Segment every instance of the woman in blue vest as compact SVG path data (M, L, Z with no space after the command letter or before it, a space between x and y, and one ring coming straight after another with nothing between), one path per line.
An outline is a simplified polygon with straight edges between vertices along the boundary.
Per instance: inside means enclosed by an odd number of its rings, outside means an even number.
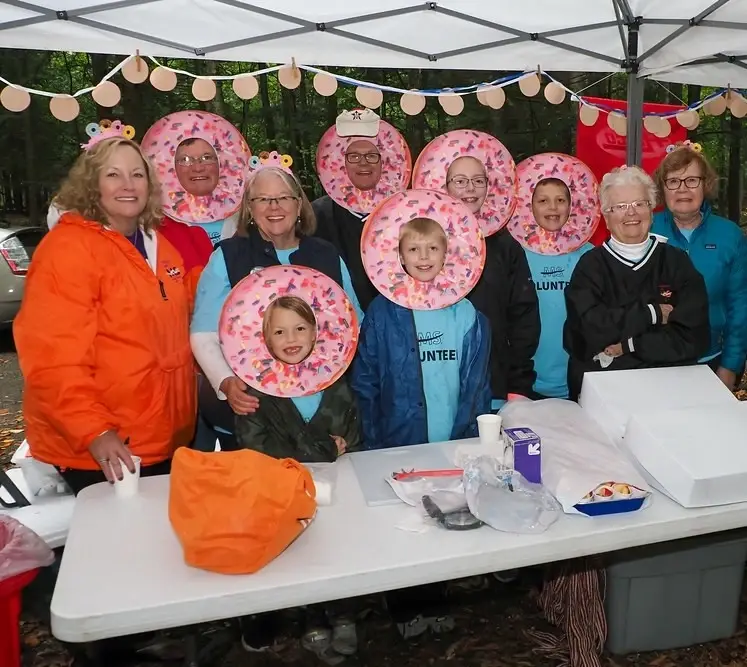
M655 180L667 209L654 215L652 233L667 238L668 244L686 251L695 267L703 276L708 294L711 341L708 353L700 359L700 363L707 363L730 390L734 389L744 370L747 353L747 240L737 224L714 213L710 201L715 197L718 180L717 174L701 151L700 145L688 141L683 144L668 147L668 153L655 173Z
M360 318L362 314L347 268L334 246L313 236L316 224L312 208L297 179L288 168L291 160L289 156L283 156L282 164L274 165L273 161L261 163L253 158L255 174L250 177L243 200L237 235L221 242L212 255L199 280L191 329L191 342L194 355L208 380L200 390L199 403L201 414L215 430L222 449L228 450L236 448L233 432L234 416L251 413L259 409L259 400L245 392L247 387L232 371L223 357L218 337L218 322L223 305L232 287L255 269L279 264L308 266L327 275L341 285L351 300Z

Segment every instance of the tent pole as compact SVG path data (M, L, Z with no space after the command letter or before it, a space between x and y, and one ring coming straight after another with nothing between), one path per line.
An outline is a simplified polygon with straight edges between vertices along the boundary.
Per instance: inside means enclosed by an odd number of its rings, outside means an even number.
M637 18L628 27L628 57L626 65L628 77L627 100L627 126L626 165L640 165L642 158L642 124L644 89L645 83L644 79L638 77L638 42L640 22Z

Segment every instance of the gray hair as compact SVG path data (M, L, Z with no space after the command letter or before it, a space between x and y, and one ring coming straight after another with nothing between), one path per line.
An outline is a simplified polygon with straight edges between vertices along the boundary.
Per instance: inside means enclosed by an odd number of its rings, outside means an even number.
M629 185L639 185L646 191L646 195L651 204L651 209L655 208L657 201L657 188L653 180L644 170L637 166L627 166L616 168L604 175L601 182L599 195L603 212L610 204L608 196L610 188Z

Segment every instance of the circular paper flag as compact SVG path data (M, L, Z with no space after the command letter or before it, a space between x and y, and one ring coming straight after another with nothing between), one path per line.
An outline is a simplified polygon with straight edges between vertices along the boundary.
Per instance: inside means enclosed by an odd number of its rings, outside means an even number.
M128 61L122 68L121 72L124 78L129 82L135 84L143 83L149 76L149 68L145 59L137 56Z
M162 186L162 201L165 214L178 221L197 224L223 220L238 211L243 193L249 158L251 154L245 139L235 127L223 118L211 113L199 111L181 111L166 116L155 123L144 136L140 146L155 168ZM193 195L185 191L177 176L174 160L177 148L184 140L191 138L203 139L214 148L218 157L220 173L218 184L211 195L202 197Z
M167 92L173 90L177 84L177 78L176 73L171 70L158 66L150 73L150 82L153 87L160 91Z
M379 108L383 102L383 95L382 90L360 86L356 88L356 99L361 105L367 108L374 109Z
M446 191L446 179L448 170L453 161L461 157L474 157L482 163L489 179L488 191L484 202L477 217L484 235L488 236L498 231L508 222L516 204L516 168L513 158L505 146L497 139L489 134L472 130L455 130L439 136L426 145L417 160L413 172L413 188Z
M319 71L314 77L313 81L313 85L317 93L323 96L328 97L334 95L338 88L338 83L336 78L328 74Z
M721 115L727 110L727 102L723 94L709 99L703 106L704 113L708 115L717 116Z
M301 72L299 68L291 66L286 66L277 71L278 80L282 86L288 89L294 89L300 86L302 78Z
M232 86L235 93L240 99L247 100L252 99L259 93L259 86L258 82L254 76L249 75L245 76L240 76L233 80Z
M214 99L217 93L217 88L215 82L210 79L195 79L192 85L192 94L198 101L208 101Z
M544 92L544 96L549 103L556 105L560 104L564 101L566 94L564 87L560 83L553 81L546 86Z
M354 308L343 289L331 278L311 268L285 265L263 268L247 276L234 287L225 301L219 321L219 339L225 359L236 375L253 388L263 393L279 397L299 397L316 393L332 385L347 369L355 354L358 337L358 323ZM299 297L311 307L316 320L317 338L310 355L300 363L288 364L275 358L268 349L263 333L263 318L268 307L278 298L283 296Z
M655 128L654 134L660 138L664 138L668 137L671 133L671 125L669 120L665 118L659 118Z
M545 255L561 255L575 251L587 242L594 233L600 218L600 207L597 179L587 165L574 157L559 153L546 153L527 158L517 166L518 198L516 209L508 225L509 232L526 250ZM532 197L537 183L548 178L557 178L568 186L571 196L570 217L558 232L548 232L537 223L532 212Z
M369 278L378 291L392 302L412 310L436 310L452 305L464 297L472 290L482 274L485 258L485 241L476 218L462 202L444 193L430 190L409 190L394 195L381 203L368 217L361 236L361 254L364 268ZM426 218L434 220L443 228L448 241L444 267L432 282L417 281L405 272L400 261L399 245L400 227L414 218Z
M741 118L747 115L747 101L743 96L738 94L734 94L730 101L730 109L732 116L737 118Z
M27 91L11 86L6 86L0 93L0 103L3 107L12 112L20 112L25 110L30 104L30 95Z
M594 126L596 123L600 113L598 108L587 105L583 104L585 105L581 105L579 112L579 118L582 124L589 127Z
M625 115L615 112L608 113L607 122L608 126L616 133L621 136L626 136L627 132L627 121Z
M518 84L521 91L525 96L530 97L536 96L539 92L541 88L541 82L540 78L536 73L534 75L521 79Z
M327 194L337 203L347 209L360 213L369 213L379 203L394 193L404 190L409 183L412 166L410 151L405 139L398 130L385 121L380 120L377 137L339 137L335 126L330 127L323 135L317 148L316 166L320 181ZM369 141L377 147L381 156L381 177L375 189L363 191L357 188L351 183L346 170L345 153L350 143L359 140Z
M413 93L404 93L400 99L400 106L405 114L413 116L422 112L426 105L426 101L425 96Z
M464 101L462 97L454 94L445 93L438 96L439 102L445 113L452 116L457 116L464 110Z
M115 106L120 102L121 96L121 92L118 86L114 83L110 81L105 81L96 86L92 92L92 97L99 106L110 108Z
M59 95L51 98L49 104L50 111L54 117L61 121L66 122L72 121L79 115L80 109L77 99L69 95Z

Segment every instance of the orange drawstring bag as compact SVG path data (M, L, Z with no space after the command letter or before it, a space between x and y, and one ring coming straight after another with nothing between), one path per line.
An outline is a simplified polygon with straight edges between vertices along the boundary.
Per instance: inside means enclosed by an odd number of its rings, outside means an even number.
M277 459L252 450L205 453L182 447L177 450L173 459L170 484L169 519L182 546L186 563L194 567L225 574L244 574L256 572L284 551L303 531L313 518L316 510L315 487L309 471L293 459Z

